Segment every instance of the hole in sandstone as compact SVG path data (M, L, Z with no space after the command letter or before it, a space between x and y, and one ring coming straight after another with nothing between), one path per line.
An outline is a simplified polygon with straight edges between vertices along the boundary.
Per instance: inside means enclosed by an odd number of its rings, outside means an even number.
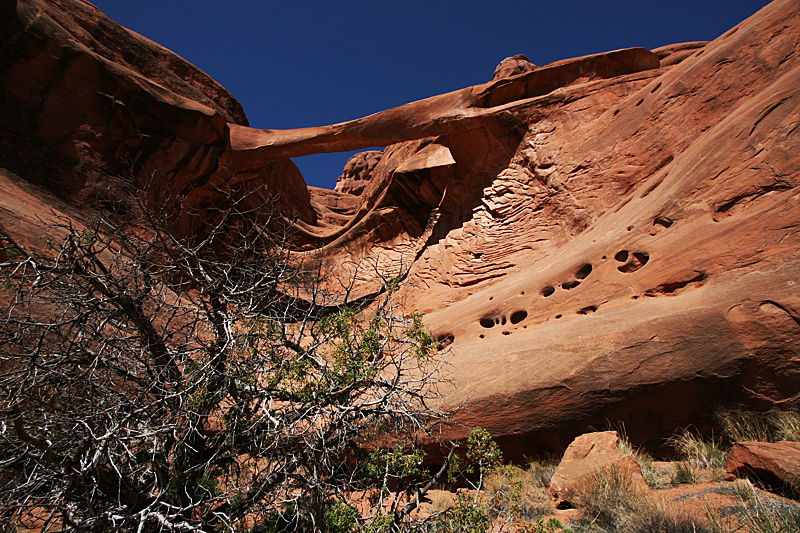
M501 320L501 324L504 325L506 324L506 318L504 315Z
M525 293L525 291L521 291L520 294L522 297Z
M494 320L491 318L485 317L480 319L480 325L485 328L492 328L495 324Z
M673 221L666 217L658 216L653 220L653 225L659 225L668 228L673 224Z
M543 288L542 287L541 292L542 296L547 297L551 295L555 292L555 288L551 286L547 286Z
M576 287L580 284L580 281L574 280L573 280L566 282L562 283L562 288L566 290L570 290Z
M527 329L527 325L523 325L523 329Z
M634 226L628 226L627 229L627 231L632 231L633 227Z
M606 260L607 258L607 256L603 255L601 258L601 260Z
M707 277L706 273L702 271L694 271L692 275L688 275L683 279L663 283L656 287L645 291L645 296L651 297L661 294L670 295L674 295L681 290L689 286L700 286L706 281Z
M619 271L625 273L631 273L636 271L646 265L649 260L649 255L644 252L634 252L632 258L626 263L618 268Z
M508 331L503 331L502 334L505 335L509 335L512 334Z
M562 314L558 314L554 317L557 319L558 319L562 318Z
M450 333L446 333L438 336L437 341L437 347L440 351L453 343L454 339L454 335Z
M593 313L597 310L597 306L592 305L583 308L578 311L577 310L577 314L582 315L586 315L592 313Z
M484 334L480 334L479 337L480 339L484 339L485 337L485 335Z
M651 91L651 93L652 93L656 92L661 86L662 84L660 81Z
M632 298L633 300L637 300L639 297L638 295L634 295Z
M615 116L619 113L619 109L617 109L613 112L613 116Z
M642 104L643 103L643 99L641 99L634 105L638 106Z
M588 263L583 265L576 271L575 276L578 279L585 279L592 271L592 265Z
M614 257L618 262L623 262L627 261L629 252L626 250L622 250L616 253Z
M695 55L695 57L698 57L703 54L704 50L702 50L698 51Z
M357 153L371 151L382 151L385 147L374 147L350 151L307 155L291 158L300 171L307 185L332 190L335 186L338 178L342 174L349 159ZM371 161L365 160L354 168L354 172L352 176L350 186L360 187L367 183L372 169L376 160Z
M510 321L512 324L516 324L522 321L526 318L527 318L527 311L523 310L513 312L510 317Z
M493 300L493 296L490 296L489 299L490 301Z

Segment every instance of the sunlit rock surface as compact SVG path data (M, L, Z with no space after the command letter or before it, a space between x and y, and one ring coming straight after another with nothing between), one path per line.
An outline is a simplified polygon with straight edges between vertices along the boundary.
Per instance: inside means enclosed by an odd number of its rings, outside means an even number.
M712 42L669 45L652 51L634 48L564 60L540 67L505 69L495 80L335 125L293 130L252 129L235 99L208 76L164 48L111 22L91 5L77 0L2 0L0 20L0 186L5 193L0 206L0 225L35 246L49 205L67 215L93 209L124 215L138 189L178 213L176 225L186 236L198 235L224 202L243 197L257 224L269 224L275 200L281 216L295 223L295 250L312 260L320 253L333 258L339 276L359 275L353 296L367 296L382 289L375 267L387 276L409 271L400 298L407 312L421 310L452 364L452 382L442 387L450 403L469 402L458 418L466 426L482 425L496 436L510 459L565 447L580 433L623 423L633 443L657 443L679 426L707 427L715 406L737 403L757 409L800 405L800 62L800 5L794 0L777 0ZM386 150L349 161L335 192L307 187L290 156L376 147ZM458 438L466 431L459 426L446 435Z

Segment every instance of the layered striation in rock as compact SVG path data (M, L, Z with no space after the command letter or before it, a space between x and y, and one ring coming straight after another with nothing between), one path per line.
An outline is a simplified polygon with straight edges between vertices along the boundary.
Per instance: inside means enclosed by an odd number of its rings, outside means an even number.
M4 188L23 190L32 201L0 204L0 225L23 234L38 223L28 211L50 203L123 212L137 188L164 200L165 207L181 214L176 223L187 236L198 235L223 203L244 197L257 225L267 223L274 197L282 216L295 220L297 254L333 258L338 276L358 275L352 296L368 296L382 289L374 265L384 275L404 274L408 281L400 294L407 311L421 310L452 364L452 383L444 390L450 403L469 401L458 422L484 426L499 440L509 458L564 447L586 430L624 422L634 444L656 443L682 425L707 426L716 405L740 403L756 408L800 406L800 56L800 6L795 0L777 0L714 41L677 44L653 50L634 48L569 59L536 68L519 58L503 61L494 80L335 125L282 131L250 128L237 102L213 80L167 50L113 23L89 4L76 0L1 0L0 47L0 163ZM290 156L387 146L350 160L335 191L306 187ZM463 429L453 428L447 436L463 438Z

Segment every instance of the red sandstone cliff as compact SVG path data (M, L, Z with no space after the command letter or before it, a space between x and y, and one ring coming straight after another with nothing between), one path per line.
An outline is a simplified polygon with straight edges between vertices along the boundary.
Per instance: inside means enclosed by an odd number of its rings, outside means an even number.
M91 208L124 212L131 183L201 213L232 188L245 192L254 209L276 195L285 216L296 219L298 250L321 247L345 273L364 260L394 268L410 264L409 283L402 294L406 308L423 311L454 366L450 401L470 400L461 422L487 427L513 457L540 448L563 447L586 429L623 421L635 442L653 442L682 425L707 423L716 404L744 403L756 408L800 405L800 197L800 6L795 0L777 0L711 43L684 43L652 51L634 48L561 61L543 66L508 67L491 81L340 124L286 131L250 129L238 103L212 79L167 50L113 23L88 3L77 0L1 0L0 5L0 187L0 225L36 242L37 213ZM336 191L308 189L289 157L385 145L384 153L354 160ZM179 223L187 234L202 232L203 216L184 216ZM378 289L377 280L365 276L355 291L364 295Z

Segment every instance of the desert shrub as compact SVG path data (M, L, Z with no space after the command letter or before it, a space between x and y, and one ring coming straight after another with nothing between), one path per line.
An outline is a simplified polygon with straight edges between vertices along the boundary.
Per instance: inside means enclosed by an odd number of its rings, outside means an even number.
M230 531L254 523L310 530L347 529L352 512L338 506L327 515L329 502L345 493L383 487L388 475L401 482L410 478L419 459L412 443L450 416L435 406L446 365L420 315L403 316L392 295L396 282L369 301L352 302L349 295L329 291L331 286L353 287L360 268L378 267L360 264L350 275L337 280L321 255L312 266L293 255L291 226L280 216L265 224L271 214L269 204L232 187L227 202L201 215L210 223L188 238L174 232L175 220L160 206L174 203L142 204L138 231L128 231L102 218L83 231L67 221L50 229L59 238L44 255L27 251L0 230L0 248L5 247L2 278L13 292L0 301L0 519L18 529L35 514L47 514L76 531ZM373 458L384 467L384 477L364 475L362 443L378 441L378 434L407 445ZM393 520L412 511L407 505L396 512ZM202 217L185 204L186 216Z
M558 520L554 518L549 518L546 523L541 517L537 517L534 521L527 524L522 528L522 533L553 533L563 528L563 524Z
M437 517L433 522L428 530L434 533L483 533L488 532L491 522L488 512L485 506L475 502L465 491L457 494L456 504L451 508Z
M355 529L359 515L356 509L340 501L335 501L328 509L326 513L326 524L328 533L349 533Z

